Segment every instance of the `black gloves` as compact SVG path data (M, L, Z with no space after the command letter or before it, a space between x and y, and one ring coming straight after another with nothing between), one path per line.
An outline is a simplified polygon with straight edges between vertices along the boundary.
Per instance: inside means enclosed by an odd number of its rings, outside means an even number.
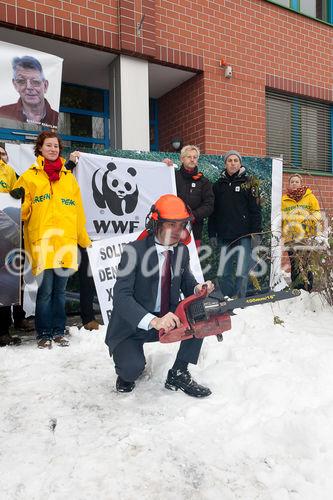
M23 204L25 196L25 191L23 187L17 187L19 188L12 189L9 193L13 198L17 199L21 199Z

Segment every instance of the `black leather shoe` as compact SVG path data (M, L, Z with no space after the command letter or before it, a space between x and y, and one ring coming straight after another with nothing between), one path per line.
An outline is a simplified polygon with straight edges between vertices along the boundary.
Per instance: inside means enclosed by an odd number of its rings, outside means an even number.
M116 390L119 392L132 392L135 387L135 382L129 382L125 381L119 376L118 375L116 382Z
M193 380L188 370L184 371L170 369L168 373L167 379L165 383L165 388L175 391L179 389L181 390L190 396L195 397L201 398L209 396L211 393L210 389L206 387L200 385Z

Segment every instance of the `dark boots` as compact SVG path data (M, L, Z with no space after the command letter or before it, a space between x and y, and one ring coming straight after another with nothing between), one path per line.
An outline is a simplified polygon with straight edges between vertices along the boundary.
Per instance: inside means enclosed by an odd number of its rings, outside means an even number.
M165 383L166 388L174 391L181 390L190 396L194 397L201 398L209 396L211 392L209 388L202 386L193 380L188 370L183 371L179 370L170 369L168 373L167 379Z
M21 339L18 337L14 337L12 336L7 332L3 333L0 333L0 347L3 347L9 345L20 345L21 343Z
M118 375L116 382L116 388L117 392L132 392L135 387L135 382L128 382L124 380L119 376Z

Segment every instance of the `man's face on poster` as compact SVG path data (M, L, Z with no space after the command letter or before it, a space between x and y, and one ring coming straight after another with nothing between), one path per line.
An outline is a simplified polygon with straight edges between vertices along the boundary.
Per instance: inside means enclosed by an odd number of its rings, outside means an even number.
M38 105L44 101L44 95L48 88L48 81L43 79L42 75L39 71L34 69L24 68L18 66L16 70L15 76L13 80L13 84L16 90L19 94L22 100L23 104L27 106Z

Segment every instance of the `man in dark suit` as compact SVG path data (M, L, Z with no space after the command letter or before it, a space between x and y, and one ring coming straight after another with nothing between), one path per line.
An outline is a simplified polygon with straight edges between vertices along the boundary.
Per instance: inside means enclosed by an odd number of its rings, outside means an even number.
M173 195L163 195L152 207L147 219L145 237L129 244L125 248L119 265L117 281L114 288L113 309L106 337L106 343L114 360L117 377L116 387L119 392L131 392L135 386L135 381L145 369L144 342L158 341L158 331L163 328L167 333L180 325L180 319L173 313L180 299L180 292L187 296L200 292L203 285L197 283L189 267L189 252L187 246L181 242L185 233L189 235L187 227L191 218L190 211L181 199ZM203 339L192 338L181 343L173 367L169 370L165 385L166 388L176 391L180 389L190 396L205 397L212 393L209 389L198 384L193 380L188 370L188 363L197 364ZM215 287L207 280L208 293Z

